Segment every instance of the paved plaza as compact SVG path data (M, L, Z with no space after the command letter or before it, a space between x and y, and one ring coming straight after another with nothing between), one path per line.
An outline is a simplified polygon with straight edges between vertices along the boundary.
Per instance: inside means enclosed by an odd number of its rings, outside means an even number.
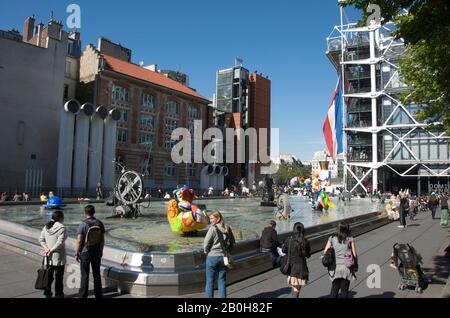
M449 230L441 228L439 224L439 219L432 220L428 213L418 215L416 221L410 221L407 229L397 228L398 222L392 223L357 237L356 241L359 258L359 271L357 275L357 280L352 282L350 288L350 296L354 298L374 297L387 298L427 298L450 297L450 289L448 285L450 262L449 253L444 250L450 245ZM0 297L7 298L41 298L43 293L34 289L34 283L39 262L15 251L1 248L0 253ZM421 254L423 258L423 269L430 282L423 294L418 294L413 290L398 291L397 287L399 280L399 276L396 270L389 266L392 247L397 242L407 242L412 244ZM228 286L228 296L234 298L285 298L290 296L290 289L286 283L286 278L276 269ZM301 292L301 297L307 297L314 298L327 297L331 287L330 279L320 261L320 253L315 253L308 261L310 272L310 282ZM376 264L380 266L380 288L368 288L367 281L376 283L371 275L366 270L370 264ZM135 297L131 295L120 295L114 290L104 289L105 297ZM77 289L66 286L65 291L66 297L77 297ZM184 298L203 297L202 293L181 296Z

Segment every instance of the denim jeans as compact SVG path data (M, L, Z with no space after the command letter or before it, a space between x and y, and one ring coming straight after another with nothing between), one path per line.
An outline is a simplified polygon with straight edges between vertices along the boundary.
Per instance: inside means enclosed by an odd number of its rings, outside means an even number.
M94 283L94 294L96 298L102 298L102 286L100 270L101 261L101 257L99 253L90 253L89 251L81 252L80 258L81 284L79 294L80 298L88 298L89 282L89 277L90 267L92 267L92 271Z
M223 261L223 256L207 256L205 269L206 273L206 277L205 296L207 298L213 298L214 294L214 287L215 273L219 274L218 275L218 289L220 298L226 298L226 268Z

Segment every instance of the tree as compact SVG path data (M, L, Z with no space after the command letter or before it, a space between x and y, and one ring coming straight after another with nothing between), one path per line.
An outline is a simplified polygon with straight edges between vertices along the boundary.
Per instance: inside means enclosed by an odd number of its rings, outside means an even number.
M446 131L450 133L450 1L446 0L348 0L341 3L342 7L353 5L362 11L362 18L358 23L366 25L366 20L372 12L365 11L371 3L380 6L383 22L390 21L396 23L395 37L403 39L407 49L404 56L400 61L400 73L404 81L412 89L402 97L402 103L413 103L422 106L416 117L427 122L442 122Z
M279 181L279 182L284 183L289 183L290 180L295 177L300 177L309 178L311 175L311 170L305 167L306 166L301 166L296 164L282 163L284 164L280 164L279 168L276 174L275 175Z

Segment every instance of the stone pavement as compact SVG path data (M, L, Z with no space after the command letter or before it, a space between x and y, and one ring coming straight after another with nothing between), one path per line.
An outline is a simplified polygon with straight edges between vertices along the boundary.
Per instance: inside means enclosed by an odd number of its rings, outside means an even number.
M416 221L408 221L409 225L407 229L397 228L397 222L386 225L356 238L356 244L359 257L359 270L356 280L352 282L350 296L356 298L366 297L373 298L377 297L388 298L421 298L450 297L450 291L448 283L450 264L449 252L445 257L445 249L450 245L449 228L443 229L439 226L440 219L432 220L428 213L418 215ZM36 271L40 264L24 255L6 249L0 246L0 298L42 298L42 292L34 289L34 282L36 278ZM398 272L389 266L392 247L396 242L403 243L410 243L422 254L424 271L431 282L422 295L412 290L399 291L397 287L399 280ZM290 289L286 283L286 277L281 274L279 269L270 271L228 286L227 291L229 297L238 298L284 298L290 296ZM310 271L310 282L301 292L301 297L321 298L327 296L331 287L331 283L326 271L320 261L320 253L316 253L309 259L308 264ZM380 267L380 285L370 289L367 285L367 281L377 283L373 273L367 272L368 266L374 264ZM66 284L74 285L68 278L68 272L65 278L66 283L65 290L66 297L76 297L77 289ZM104 289L105 297L119 297L124 298L135 297L130 295L119 295L116 291ZM202 293L182 296L183 298L204 297Z
M450 264L449 252L445 258L445 249L450 245L449 228L441 229L439 219L432 220L429 213L424 213L416 216L416 221L406 220L409 225L407 229L398 228L399 223L395 222L362 235L356 238L356 245L359 258L359 271L357 275L357 279L350 284L350 297L359 298L365 297L372 298L408 298L412 297L427 298L435 298L442 297L447 283L446 294L450 294L448 287ZM397 287L399 282L398 271L390 266L390 259L392 247L396 242L403 243L411 243L423 257L423 270L431 282L423 294L418 294L413 290L400 291ZM241 298L281 298L290 297L290 288L287 284L286 277L281 274L279 268L231 285L227 289L228 297ZM331 282L325 269L320 260L321 253L316 253L307 261L310 272L310 280L308 285L302 289L300 297L313 298L327 297L331 288ZM372 273L366 271L371 263L380 266L380 288L368 288L367 279ZM203 297L203 294L195 294L190 297Z

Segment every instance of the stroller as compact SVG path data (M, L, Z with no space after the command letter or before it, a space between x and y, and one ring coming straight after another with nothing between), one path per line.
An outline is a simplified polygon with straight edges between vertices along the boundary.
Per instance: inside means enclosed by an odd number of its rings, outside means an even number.
M422 293L424 287L426 282L423 272L420 266L422 262L422 257L411 245L407 244L402 244L396 243L393 247L392 257L392 261L394 265L398 270L400 277L400 282L398 286L399 290L404 290L408 287L414 287L417 293Z

